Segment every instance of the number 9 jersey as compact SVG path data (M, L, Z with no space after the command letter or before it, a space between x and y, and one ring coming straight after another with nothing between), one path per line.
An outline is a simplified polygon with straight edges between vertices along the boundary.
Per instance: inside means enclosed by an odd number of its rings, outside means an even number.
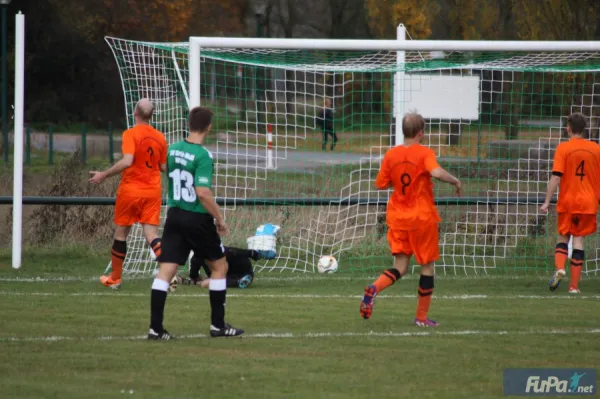
M376 184L379 189L393 187L393 192L388 203L386 221L390 229L397 230L414 230L429 224L437 223L441 221L434 202L432 178L430 172L439 167L435 154L430 148L417 144L409 146L399 145L389 150L384 156L381 167L376 180Z
M213 155L203 145L191 143L185 140L173 144L169 147L167 159L168 183L168 207L176 207L188 211L200 213L208 213L198 200L195 188L200 187L211 188L213 176Z

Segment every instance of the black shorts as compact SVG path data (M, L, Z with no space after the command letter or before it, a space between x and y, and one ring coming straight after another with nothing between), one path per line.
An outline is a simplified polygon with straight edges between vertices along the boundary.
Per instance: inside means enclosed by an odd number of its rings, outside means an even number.
M187 261L191 250L202 259L206 259L212 261L220 259L224 257L224 250L212 216L208 214L187 211L177 208L170 208L168 211L163 231L162 240L162 251L158 260L162 263L175 263L179 265L184 265Z

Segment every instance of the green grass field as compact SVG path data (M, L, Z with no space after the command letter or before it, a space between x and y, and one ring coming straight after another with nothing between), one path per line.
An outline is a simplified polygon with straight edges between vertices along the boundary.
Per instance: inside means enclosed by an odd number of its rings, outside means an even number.
M78 247L59 250L25 249L23 268L17 271L10 269L10 252L0 252L0 295L2 303L0 339L0 398L98 398L133 397L154 398L392 398L502 398L502 371L511 367L596 367L600 358L599 324L600 302L600 279L584 279L581 284L582 297L569 298L564 285L556 294L547 291L546 276L504 276L473 278L450 276L438 278L430 315L442 324L435 330L422 330L411 325L416 304L417 278L411 275L379 296L371 321L362 320L357 311L363 287L374 276L343 273L327 276L262 273L248 290L230 290L227 305L228 321L247 330L245 338L211 339L206 337L209 319L207 290L182 285L167 301L165 326L180 339L168 342L144 341L149 319L149 279L128 280L120 291L105 290L96 280L106 264L106 253Z

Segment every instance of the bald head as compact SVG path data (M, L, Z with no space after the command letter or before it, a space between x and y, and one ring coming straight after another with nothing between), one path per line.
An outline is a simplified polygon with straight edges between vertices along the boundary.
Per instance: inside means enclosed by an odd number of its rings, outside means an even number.
M142 98L144 99L139 100L135 108L134 112L134 116L135 116L144 122L149 122L153 114L154 110L154 106L152 102L147 98Z
M425 127L425 122L422 116L416 112L412 112L404 115L402 122L402 129L404 137L408 139L416 137L418 133L423 131Z

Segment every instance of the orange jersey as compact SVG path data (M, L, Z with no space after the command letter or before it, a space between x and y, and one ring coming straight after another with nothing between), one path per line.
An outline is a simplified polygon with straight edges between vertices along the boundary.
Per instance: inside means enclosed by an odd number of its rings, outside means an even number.
M392 186L394 190L387 207L387 224L390 229L399 230L411 230L420 228L427 224L437 223L441 220L434 203L433 190L433 184L430 172L439 167L434 153L430 148L417 144L409 146L398 146L393 148L386 153L376 180L377 187L383 189Z
M593 214L597 213L600 188L600 145L582 138L572 138L567 142L560 143L556 149L552 171L553 174L561 176L557 209L558 213Z
M132 165L122 172L122 177L117 194L133 197L143 198L162 197L160 164L165 164L167 155L167 145L166 140L163 134L149 125L138 125L125 131L122 137L122 155L129 154L133 155L134 159Z

